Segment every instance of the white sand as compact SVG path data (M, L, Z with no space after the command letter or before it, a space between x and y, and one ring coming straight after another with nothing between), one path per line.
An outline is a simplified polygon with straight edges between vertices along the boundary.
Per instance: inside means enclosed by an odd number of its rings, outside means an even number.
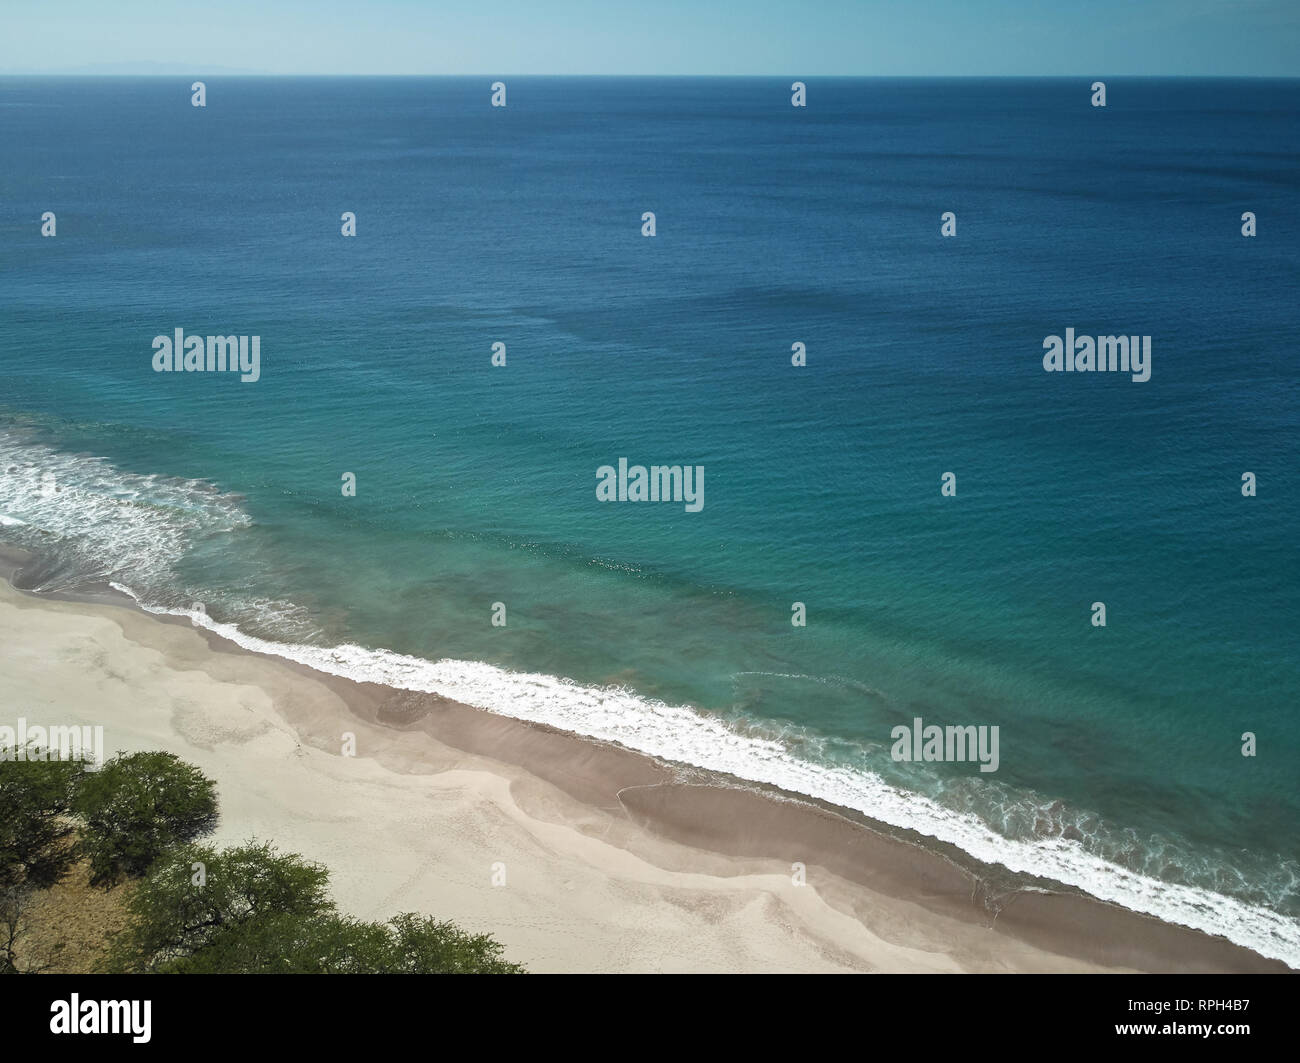
M222 821L212 841L224 845L256 837L327 865L340 908L360 917L379 920L408 909L456 921L469 930L489 932L505 944L507 956L534 971L1087 971L1098 967L1032 947L986 927L940 915L808 867L808 885L794 886L788 864L731 858L679 845L634 826L618 811L590 807L516 767L461 753L428 737L365 724L328 685L273 659L215 649L199 631L115 606L50 601L21 594L0 580L0 724L103 725L107 751L165 749L198 766L218 783ZM344 731L356 733L357 756L340 756ZM497 864L504 865L506 885L491 884Z

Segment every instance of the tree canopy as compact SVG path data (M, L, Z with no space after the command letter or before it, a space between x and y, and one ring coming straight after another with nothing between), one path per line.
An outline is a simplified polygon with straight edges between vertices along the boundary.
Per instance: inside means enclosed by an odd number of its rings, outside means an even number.
M126 876L141 877L167 848L209 833L217 823L218 811L215 783L195 767L166 752L143 752L128 754L120 753L96 772L84 775L76 789L74 808L85 824L79 851L89 859L92 884L111 884Z
M69 817L78 785L85 773L82 762L33 759L0 759L0 889L23 887L38 889L48 888L62 879L76 859L70 844L75 828Z
M522 966L503 960L503 946L487 934L471 934L453 923L407 912L384 922L365 922L339 912L329 894L328 869L266 843L253 842L221 849L194 841L215 827L218 811L215 784L198 769L163 751L119 754L94 773L79 761L0 759L0 972L43 969L31 960L19 965L16 946L33 892L59 884L80 856L87 858L91 884L111 887L125 878L139 879L125 902L129 923L114 935L99 967L109 972L204 973L524 973Z
M167 973L522 973L523 968L502 959L503 947L489 936L469 934L454 924L407 912L384 923L365 922L340 914L328 894L328 871L293 854L280 853L272 845L252 843L222 850L195 844L174 849L156 864L128 901L132 923L112 945L109 970Z

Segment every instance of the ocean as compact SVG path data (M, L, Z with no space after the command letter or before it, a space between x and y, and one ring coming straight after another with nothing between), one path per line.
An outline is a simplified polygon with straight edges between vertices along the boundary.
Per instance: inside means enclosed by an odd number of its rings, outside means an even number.
M1107 107L1092 107L1089 79L810 79L803 109L783 78L507 78L508 106L490 106L492 78L206 78L206 107L191 107L190 79L0 79L0 539L38 552L24 584L51 592L110 581L153 611L189 613L239 641L342 674L418 689L839 804L990 861L1216 934L1300 967L1300 622L1296 298L1300 267L1300 80L1107 79ZM260 337L260 374L155 372L153 339L176 331ZM1151 336L1151 374L1044 372L1044 339L1075 334ZM703 505L598 501L597 469L627 463L703 467ZM894 727L997 726L999 765L893 760Z

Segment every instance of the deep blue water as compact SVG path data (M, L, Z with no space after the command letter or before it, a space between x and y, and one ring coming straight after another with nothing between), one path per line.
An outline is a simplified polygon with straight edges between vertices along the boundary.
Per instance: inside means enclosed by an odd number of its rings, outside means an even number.
M298 646L354 645L424 659L487 662L452 692L500 712L522 703L516 671L564 677L533 715L678 759L808 791L918 829L1290 958L1300 957L1300 856L1296 361L1300 81L1110 79L1106 109L1090 107L1088 83L1060 80L814 80L801 110L782 79L510 78L507 108L490 107L489 79L208 79L208 107L192 108L186 79L2 79L0 95L0 536L40 549L45 588L109 577L155 607L205 609L246 634ZM1000 727L1000 768L892 762L890 729L913 720ZM261 379L152 371L152 338L174 331L261 336ZM1066 332L1152 336L1152 378L1043 372L1043 339ZM705 506L598 503L596 468L628 461L705 467ZM1198 890L1139 900L1120 870ZM718 763L718 721L751 743ZM624 690L591 722L600 687ZM340 236L341 212L356 212L358 236ZM940 237L942 212L956 212L957 236ZM808 627L791 626L791 603L806 603ZM56 212L57 237L41 237L42 212ZM792 343L807 344L807 367L790 366ZM1257 214L1258 236L1241 236L1242 212ZM656 212L657 236L641 236L642 212ZM952 471L958 495L940 497L940 474ZM1258 756L1240 755L1245 731L1257 734ZM1090 624L1094 601L1106 603L1107 627ZM496 341L508 345L504 369L488 361ZM1257 475L1258 496L1242 497L1244 471ZM882 780L905 796L882 805Z

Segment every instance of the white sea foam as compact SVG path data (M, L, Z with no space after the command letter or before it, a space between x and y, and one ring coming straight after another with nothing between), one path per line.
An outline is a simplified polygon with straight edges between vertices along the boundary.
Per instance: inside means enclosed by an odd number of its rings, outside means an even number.
M86 580L119 576L139 587L164 587L171 581L174 566L200 538L249 525L249 519L231 496L221 494L209 482L126 473L103 458L65 453L0 431L0 511L7 515L2 524L23 534L21 544L36 548L57 545L69 579ZM53 589L66 577L57 575L37 589Z

